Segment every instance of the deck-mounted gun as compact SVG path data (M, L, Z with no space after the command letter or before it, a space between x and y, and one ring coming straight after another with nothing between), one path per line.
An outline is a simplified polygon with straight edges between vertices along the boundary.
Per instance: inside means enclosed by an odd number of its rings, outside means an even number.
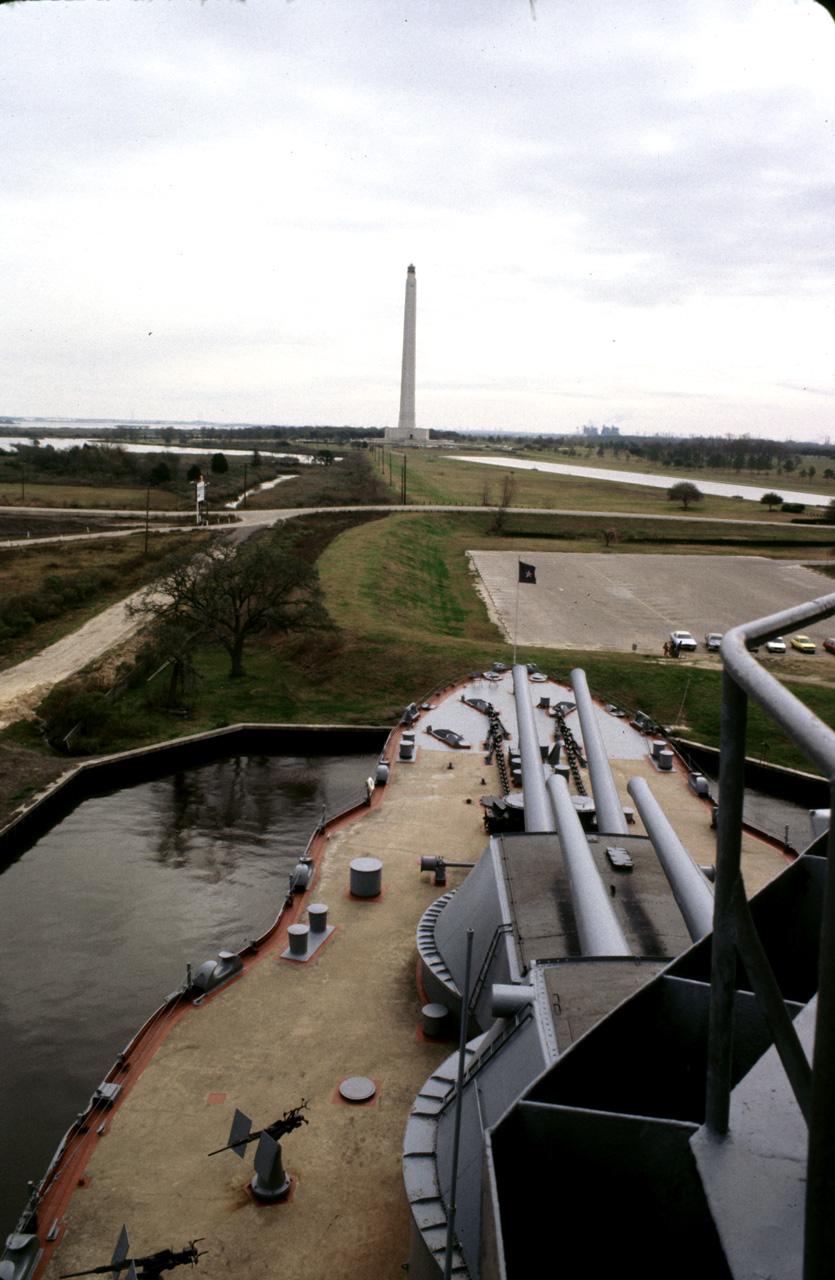
M286 1111L280 1119L261 1130L251 1132L251 1119L236 1108L227 1145L208 1154L212 1155L231 1149L242 1159L246 1145L257 1140L258 1144L253 1163L255 1172L251 1184L252 1193L259 1201L270 1203L286 1198L291 1191L293 1179L283 1169L281 1147L278 1140L309 1121L301 1113L309 1106L309 1097L296 1107Z
M120 1272L127 1271L129 1280L158 1280L162 1273L183 1265L197 1265L197 1259L207 1251L198 1251L196 1246L202 1238L190 1241L182 1250L177 1251L170 1248L163 1249L146 1256L132 1259L127 1256L129 1249L129 1240L126 1226L123 1226L111 1263L73 1273L64 1273L59 1280L70 1280L74 1277L111 1273L114 1280L116 1280Z
M207 1154L211 1156L230 1149L243 1159L245 1145L261 1138L262 1134L266 1134L276 1142L282 1137L310 1121L300 1113L308 1107L311 1100L309 1097L296 1107L286 1111L280 1119L258 1131L251 1130L251 1119L237 1108L230 1131L228 1143L223 1147Z

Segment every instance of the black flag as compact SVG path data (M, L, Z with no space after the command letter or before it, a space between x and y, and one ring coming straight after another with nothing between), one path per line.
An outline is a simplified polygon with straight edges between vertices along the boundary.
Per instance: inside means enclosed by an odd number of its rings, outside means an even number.
M519 583L536 584L536 573L535 566L520 561L519 562Z

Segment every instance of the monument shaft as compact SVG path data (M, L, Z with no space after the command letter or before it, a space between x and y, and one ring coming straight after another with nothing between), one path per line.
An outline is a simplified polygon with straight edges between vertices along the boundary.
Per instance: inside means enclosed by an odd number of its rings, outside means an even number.
M405 294L404 325L399 424L399 429L413 432L415 428L415 360L416 334L416 278L414 265L409 265L407 275Z

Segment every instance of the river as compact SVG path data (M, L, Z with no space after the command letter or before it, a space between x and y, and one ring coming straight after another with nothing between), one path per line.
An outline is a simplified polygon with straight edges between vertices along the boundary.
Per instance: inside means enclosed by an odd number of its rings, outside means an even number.
M683 480L690 480L706 495L740 499L759 502L766 493L777 492L783 501L826 506L833 497L833 493L826 494L791 490L782 485L778 476L768 488L741 482L727 483L702 479L697 474L686 477L636 472L625 470L607 470L598 466L540 462L511 458L457 454L445 455L447 459L515 469L532 470L546 473L658 488L666 490Z
M27 1181L41 1179L63 1134L140 1025L185 978L187 962L197 966L223 949L236 950L271 924L287 889L288 877L326 807L335 813L364 794L363 783L379 758L376 754L332 757L234 757L85 801L0 874L0 971L3 975L0 1017L0 1240L12 1230L27 1201Z

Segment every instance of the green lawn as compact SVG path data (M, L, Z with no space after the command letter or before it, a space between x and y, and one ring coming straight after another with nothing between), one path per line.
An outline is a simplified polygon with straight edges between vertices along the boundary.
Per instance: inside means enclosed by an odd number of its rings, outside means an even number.
M670 503L666 490L599 479L592 461L588 460L588 477L563 476L543 471L530 471L462 461L446 455L452 451L409 450L406 459L408 503L499 506L508 497L507 506L586 511L591 510L660 515L682 513L681 503ZM758 503L731 498L709 497L689 507L687 514L702 518L745 520L751 522L776 521L790 525L791 516ZM400 501L403 453L391 452L391 480L389 484L389 451L385 452L385 467L377 472L395 501ZM582 464L584 459L534 453L513 453L534 462L560 461ZM674 485L681 475L666 468L658 468ZM735 478L726 473L714 477L731 484ZM749 481L771 487L771 479L756 481ZM640 466L616 468L624 471L641 470ZM512 492L504 490L508 482ZM603 465L610 469L608 458Z
M490 621L463 552L467 548L515 549L519 539L489 535L489 513L395 514L354 524L348 516L311 518L302 536L312 555L323 545L318 564L326 599L339 633L253 641L244 653L245 677L231 681L227 656L217 648L197 654L204 680L186 717L159 710L166 676L132 689L87 737L86 750L114 750L245 720L309 723L392 723L409 701L422 699L439 681L512 658L511 647ZM676 665L649 655L536 649L519 652L520 660L537 662L544 671L565 678L572 667L585 666L593 691L632 710L639 709L688 736L715 745L719 735L720 668L702 669L684 661ZM589 545L595 524L588 517L582 531L574 527L574 517L530 517L530 538L521 546L570 549ZM770 761L806 768L808 763L756 709L751 709L748 752L759 757L765 742ZM793 690L828 723L835 726L835 688L799 682ZM15 725L6 735L14 741L38 745L36 729Z
M72 484L30 483L26 481L25 497L21 497L21 487L19 483L12 486L6 484L0 485L0 506L81 509L117 509L144 512L146 506L147 488ZM152 510L181 510L192 509L175 495L164 490L152 488L150 492L150 506Z
M535 462L555 462L587 467L591 471L601 469L658 475L670 478L670 485L679 479L715 481L742 487L749 485L781 492L780 488L835 495L835 479L825 479L824 470L832 468L832 460L815 455L799 455L794 471L784 473L773 467L771 471L749 469L744 466L738 469L729 462L726 466L712 467L704 463L681 465L675 462L668 463L645 456L632 456L625 442L621 445L617 457L612 446L605 448L603 456L599 455L600 441L587 444L579 443L556 447L536 448L521 442L508 448L479 442L471 446L455 445L462 453L495 456L505 454L510 458L520 458ZM803 477L800 472L814 467L814 475Z
M181 549L201 546L207 536L196 531L185 534L151 533L147 558L144 553L144 532L128 537L55 543L6 549L0 559L0 670L18 662L51 645L112 604L126 597L156 576L164 559Z

